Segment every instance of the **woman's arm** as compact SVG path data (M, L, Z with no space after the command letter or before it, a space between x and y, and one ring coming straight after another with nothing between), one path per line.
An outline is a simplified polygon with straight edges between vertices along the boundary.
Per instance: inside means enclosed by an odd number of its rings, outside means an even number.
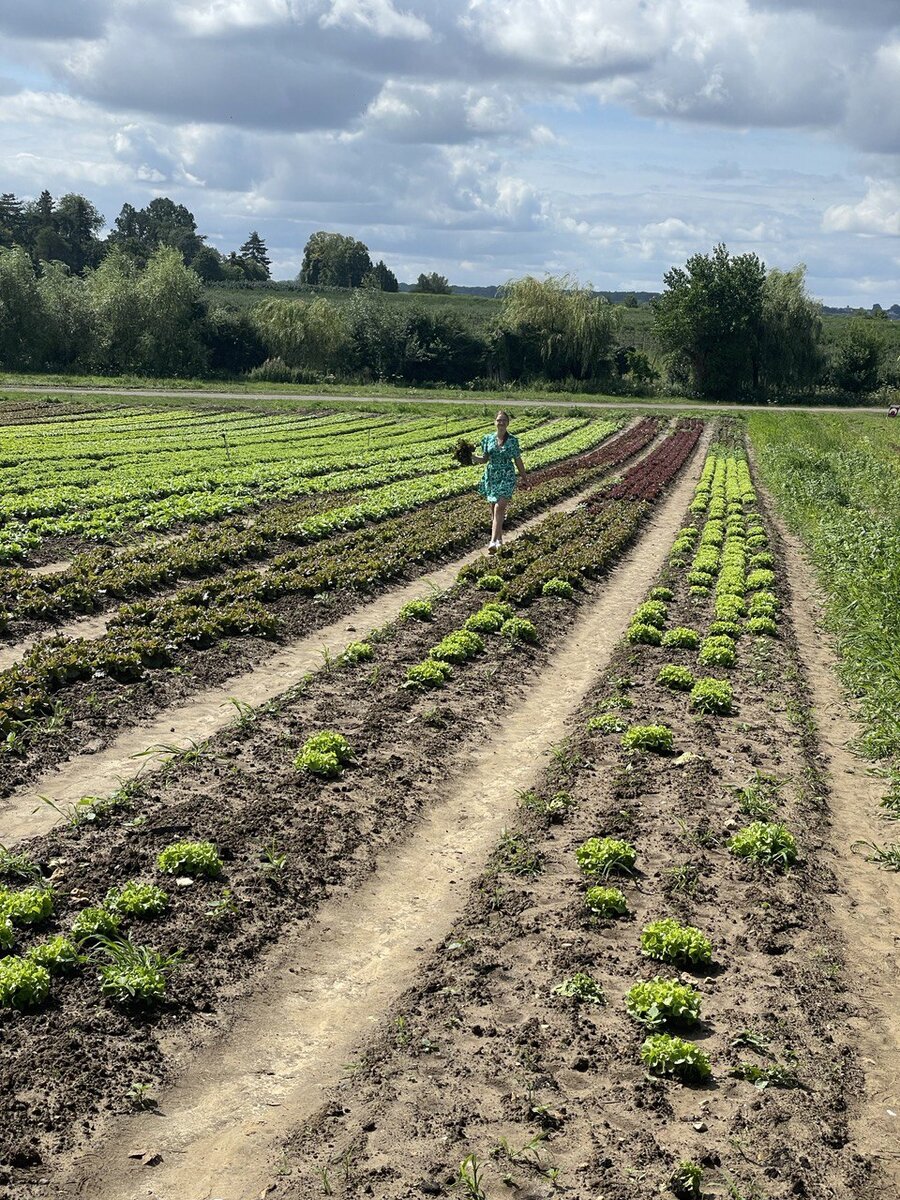
M514 461L518 472L518 474L523 486L527 488L529 485L528 479L522 458L520 456L516 456Z

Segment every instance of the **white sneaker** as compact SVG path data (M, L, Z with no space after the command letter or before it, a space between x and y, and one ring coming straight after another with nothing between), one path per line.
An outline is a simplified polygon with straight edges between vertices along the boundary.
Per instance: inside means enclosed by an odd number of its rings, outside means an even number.
M499 547L499 543L495 541L491 541L487 549L488 554L494 554Z

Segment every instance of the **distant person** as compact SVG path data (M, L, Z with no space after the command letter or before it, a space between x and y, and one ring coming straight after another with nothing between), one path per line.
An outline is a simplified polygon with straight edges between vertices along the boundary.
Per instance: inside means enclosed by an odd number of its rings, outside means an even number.
M502 547L503 526L509 502L515 489L517 472L525 488L529 487L518 439L508 432L509 414L502 410L497 413L495 420L496 432L483 437L481 443L481 455L473 455L473 462L487 464L478 488L479 493L485 497L492 506L492 529L488 552L492 554Z

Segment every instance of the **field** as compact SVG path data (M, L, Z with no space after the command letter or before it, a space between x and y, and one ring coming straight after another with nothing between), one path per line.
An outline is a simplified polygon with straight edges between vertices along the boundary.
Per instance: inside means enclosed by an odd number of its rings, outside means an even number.
M457 466L452 450L491 429L481 409L435 414L231 404L16 397L0 401L0 1037L0 1199L236 1200L321 1197L631 1200L657 1195L738 1200L888 1200L897 1194L900 1031L896 1010L900 792L900 483L897 430L883 417L754 412L745 417L610 410L597 414L515 410L529 480L513 497L503 551L487 556L488 508L475 491L481 468Z

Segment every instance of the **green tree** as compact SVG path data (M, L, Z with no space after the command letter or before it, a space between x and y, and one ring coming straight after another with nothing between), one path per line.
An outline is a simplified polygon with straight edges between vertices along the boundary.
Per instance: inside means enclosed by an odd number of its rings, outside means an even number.
M141 370L140 344L143 325L143 304L139 289L139 272L134 259L115 244L97 268L85 275L85 287L94 337L89 353L91 368L99 372L118 374Z
M140 265L144 265L159 247L169 247L179 250L185 263L190 263L203 245L205 239L197 233L195 216L182 204L177 204L168 197L157 197L142 209L136 209L131 204L125 203L108 238L109 243L120 248Z
M581 380L598 377L608 371L619 328L620 312L603 298L595 295L590 286L582 287L568 276L548 277L542 280L528 276L504 285L499 292L503 305L497 328L498 351L505 367L515 377L541 373L552 379L574 378Z
M260 236L258 232L253 230L247 240L240 248L239 253L241 257L255 264L262 270L262 278L266 279L270 278L270 269L271 261L268 255L266 244Z
M309 238L306 245L299 278L301 282L310 285L356 288L361 286L364 278L373 269L368 250L364 243L351 237L334 232L318 231Z
M831 375L834 383L838 388L855 395L873 391L878 385L880 368L885 346L881 323L865 318L854 318L849 324L833 355L831 367Z
M451 287L447 278L436 272L430 273L420 273L416 283L411 290L418 293L451 294Z
M27 251L19 247L11 249L0 249L0 367L7 369L39 368L43 365L45 341L45 328L41 300L35 268Z
M5 193L0 196L0 246L10 248L14 246L23 244L26 226L24 204L14 193Z
M809 390L819 381L823 370L821 305L807 294L805 283L806 267L801 264L792 271L784 272L773 268L768 271L764 282L760 347L760 385L766 392L780 394Z
M669 355L674 373L685 372L692 387L698 394L714 398L728 398L756 389L759 384L765 266L754 253L732 256L721 243L710 255L697 254L688 259L685 268L673 267L664 275L665 291L653 301L655 332L662 349Z
M216 249L210 246L202 246L189 264L191 268L205 284L226 279L222 256Z
M203 329L206 312L202 299L202 285L196 273L186 266L177 247L161 246L151 257L138 282L138 294L142 310L142 326L140 342L141 367L150 374L183 377L201 374L206 364Z
M59 260L64 262L75 272L80 274L86 267L95 266L102 255L102 244L98 236L105 220L94 205L82 195L70 193L61 197L57 203L55 214L55 230L65 247L64 256Z
M268 300L255 307L254 314L260 334L270 356L281 358L288 367L307 367L313 370L326 371L338 365L347 342L347 325L342 309L326 300L319 298L312 301Z
M71 272L65 264L57 261L44 263L37 285L44 327L45 359L48 366L58 369L66 369L81 360L90 363L94 334L94 323L85 280Z

